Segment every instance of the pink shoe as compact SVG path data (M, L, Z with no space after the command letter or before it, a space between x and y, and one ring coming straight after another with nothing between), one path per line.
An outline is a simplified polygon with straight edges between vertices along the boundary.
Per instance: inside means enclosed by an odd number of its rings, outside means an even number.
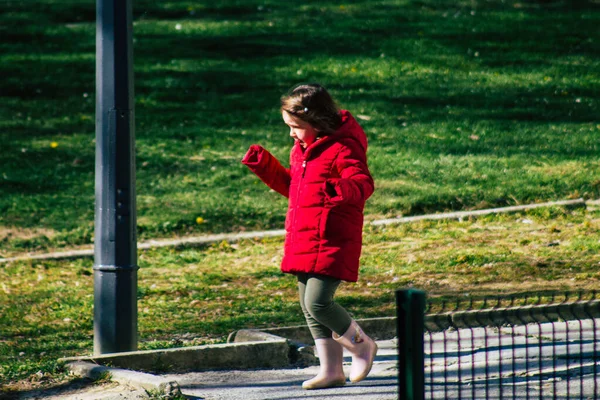
M350 375L350 381L354 383L362 381L369 373L372 367L378 348L375 342L363 332L359 325L353 320L347 331L341 337L333 332L333 339L339 343L352 354L352 363Z
M331 338L315 339L315 345L320 362L320 371L317 376L302 383L302 388L307 390L327 388L341 386L345 385L346 379L343 369L343 350L342 346Z

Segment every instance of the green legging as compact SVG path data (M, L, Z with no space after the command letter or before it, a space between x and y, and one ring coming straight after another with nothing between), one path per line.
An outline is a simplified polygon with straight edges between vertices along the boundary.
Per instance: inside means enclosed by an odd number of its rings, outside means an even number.
M341 281L337 279L322 275L310 274L297 274L300 304L310 331L314 339L328 338L332 338L332 332L342 335L347 331L351 324L352 319L346 310L338 304L334 302L333 297Z

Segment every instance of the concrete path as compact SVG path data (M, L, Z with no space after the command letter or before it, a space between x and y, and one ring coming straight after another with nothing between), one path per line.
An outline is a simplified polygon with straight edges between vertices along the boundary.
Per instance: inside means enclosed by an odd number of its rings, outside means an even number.
M600 399L600 320L583 320L497 328L450 329L443 332L425 333L425 399L554 399L558 400L583 399ZM317 374L319 367L248 370L231 368L221 371L174 373L160 375L142 374L146 383L176 382L184 395L191 399L214 400L354 399L365 400L389 400L398 398L397 377L397 344L395 340L377 341L380 349L371 373L367 379L357 384L348 384L344 387L311 391L301 389L301 383ZM93 388L68 394L58 393L53 398L92 400L142 399L147 393L126 385L115 387ZM351 357L345 352L345 368L347 374ZM36 396L25 398L42 398Z
M600 399L600 321L583 320L577 321L535 324L513 327L463 329L427 334L425 338L425 378L427 399L565 399Z
M538 324L516 327L464 329L425 334L425 379L426 399L546 399L600 399L600 321L585 320L581 321ZM305 392L300 383L316 375L318 368L241 371L219 371L163 375L169 380L177 380L183 393L193 399L217 400L350 399L380 400L398 399L396 340L378 341L380 350L372 371L366 380L357 384L348 383L345 387ZM345 353L345 361L350 362L350 355ZM344 369L350 368L347 362Z
M348 383L345 387L308 391L301 389L302 382L315 376L319 367L315 366L309 368L247 371L223 371L203 372L162 376L170 380L175 380L179 383L182 393L192 399L215 400L283 400L304 399L319 400L330 399L389 400L398 398L397 389L397 353L395 340L377 342L380 349L371 373L367 379L357 384ZM349 372L350 355L345 352L345 371Z

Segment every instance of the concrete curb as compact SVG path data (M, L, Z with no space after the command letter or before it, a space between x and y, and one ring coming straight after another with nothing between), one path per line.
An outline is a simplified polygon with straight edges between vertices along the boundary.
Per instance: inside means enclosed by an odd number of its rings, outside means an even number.
M294 339L294 337L286 338L281 337L262 330L248 329L243 329L241 330L232 332L227 339L228 343L241 343L252 342L285 340L287 339L290 350L290 366L301 367L306 367L314 365L319 365L319 361L316 356L314 346Z
M163 398L167 399L176 397L182 394L178 383L164 378L146 373L116 368L110 368L89 362L81 361L67 363L67 367L73 375L87 378L95 381L102 378L108 374L111 380L123 385L127 385L136 388L157 393Z
M600 318L600 300L583 301L574 301L555 304L524 305L511 307L500 307L484 309L453 311L436 314L425 315L425 325L429 332L440 332L450 327L465 328L482 325L497 326L499 322L520 325L535 322L553 322L563 320L567 321L594 318ZM299 347L314 344L310 331L306 325L297 326L236 331L229 335L228 342L239 342L257 340L274 336L287 339ZM380 318L358 319L358 323L369 336L376 340L389 340L397 338L397 317L381 317Z
M399 223L407 223L425 220L458 219L460 220L466 218L492 214L507 213L522 211L539 208L556 206L577 207L587 207L587 202L581 198L579 199L558 201L552 202L496 208L479 210L445 213L433 214L417 216L378 220L371 222L371 225L377 226L380 225L387 225Z
M265 331L249 329L243 329L238 331L232 332L227 339L227 343L236 343L259 342L263 342L285 340L285 338L280 336L275 335Z
M167 371L171 373L227 369L281 368L290 366L298 358L287 340L280 338L268 341L222 344L156 350L127 352L108 354L97 356L71 357L58 360L66 363L75 362L85 362L139 371L160 373Z
M502 326L506 324L523 325L530 323L539 323L565 321L577 321L600 318L600 299L582 302L574 301L555 304L542 304L492 308L477 310L469 310L453 311L425 316L425 326L431 332L440 332L451 327L460 329L478 326Z
M307 325L299 325L288 327L272 328L249 330L246 329L233 332L229 335L228 342L242 342L246 340L260 340L266 335L284 338L289 340L300 347L304 344L313 346L314 342ZM359 319L357 322L369 336L376 340L390 340L396 338L397 332L396 317L381 317L379 318Z
M371 221L368 225L375 226L408 223L425 220L460 219L483 215L523 211L531 209L556 206L577 207L596 206L600 205L600 200L585 201L583 198L582 199L568 200L498 208L459 212L432 214L408 217L404 217ZM234 242L245 239L260 239L270 237L281 237L285 235L285 230L271 230L236 233L228 233L168 240L152 240L138 244L137 249L145 249L161 247L200 245L216 243L223 241ZM30 254L6 258L0 258L0 263L28 260L51 260L90 257L94 255L94 249L85 249L45 254Z

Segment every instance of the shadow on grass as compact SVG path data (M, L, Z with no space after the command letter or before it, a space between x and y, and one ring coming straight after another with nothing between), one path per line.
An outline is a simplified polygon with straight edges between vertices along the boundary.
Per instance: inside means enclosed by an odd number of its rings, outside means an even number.
M203 148L242 155L245 147L263 132L281 132L263 140L267 147L290 145L277 114L279 95L298 80L323 80L348 108L367 114L377 112L380 117L364 124L370 131L387 132L387 139L370 132L373 152L402 151L398 143L404 143L426 158L441 154L518 156L528 160L549 157L557 159L594 158L597 153L598 132L570 135L547 129L549 123L569 123L576 129L597 122L599 93L590 72L597 65L600 7L593 1L509 1L505 2L467 1L345 2L342 6L332 1L309 2L301 6L292 3L248 0L233 4L139 1L135 6L136 119L140 169L139 193L163 199L182 192L206 202L200 190L231 198L229 190L219 194L216 189L242 181L233 164L213 165L230 173L206 186L156 188L155 183L167 175L175 183L190 170L210 176L206 165L188 161ZM89 183L93 174L95 5L91 2L45 0L32 8L30 2L10 2L1 18L0 73L7 78L0 82L0 99L6 106L0 113L5 148L0 155L2 174L0 209L2 224L25 227L40 224L58 229L70 229L90 222L89 206L93 189ZM187 220L170 225L166 232L183 232L189 228L219 231L254 221L263 215L252 208L240 213L233 201L216 212L205 211L209 225L199 228ZM465 137L440 142L419 140L424 135L412 125L427 125L431 131L446 129L448 124L483 125L491 133L477 142ZM464 202L436 198L415 200L408 211L453 209L478 205L480 198ZM162 233L156 226L179 211L164 214L166 200L144 208L151 221L142 231ZM47 145L58 137L74 150L52 153L32 148ZM556 195L567 195L578 189L557 182ZM397 179L397 170L373 171L381 179ZM48 202L48 208L28 209L24 195L41 204ZM275 216L262 225L271 228L281 221ZM168 146L164 151L150 152L159 142ZM514 196L519 200L537 196L525 193ZM251 180L242 182L241 190L250 188ZM195 209L190 199L182 208ZM85 160L75 168L76 159ZM254 130L242 137L241 131Z

